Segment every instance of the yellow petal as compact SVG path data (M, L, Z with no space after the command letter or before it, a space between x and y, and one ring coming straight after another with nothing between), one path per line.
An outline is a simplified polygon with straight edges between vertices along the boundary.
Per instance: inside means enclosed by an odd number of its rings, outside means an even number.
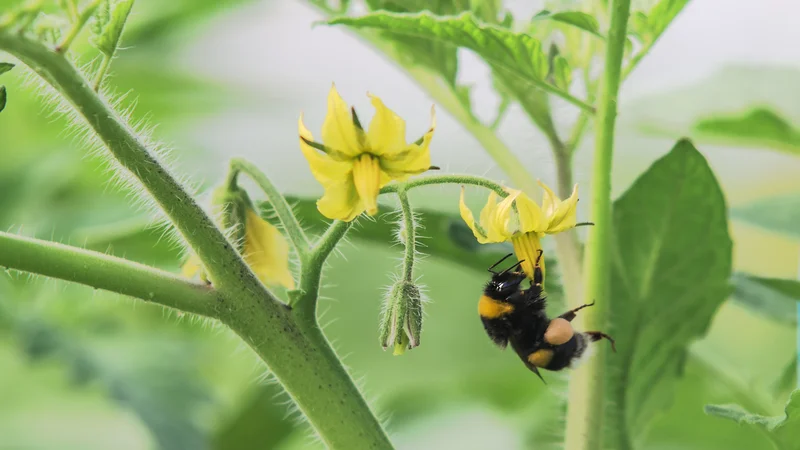
M466 205L464 199L464 194L465 190L462 186L459 207L461 218L472 231L479 243L483 244L492 242L481 230L481 229L475 222L473 214L470 209Z
M544 232L551 234L558 233L574 227L577 221L577 203L578 199L577 188L577 184L575 185L571 196L563 202L559 200L550 188L540 181L539 184L545 191L545 201L543 201L543 209L546 217L547 225Z
M490 230L498 235L503 236L504 240L508 240L512 235L518 231L518 223L516 224L512 223L512 221L517 219L511 217L513 204L516 199L521 193L521 191L513 190L507 190L512 193L509 195L498 204L493 216L491 224L489 226ZM493 191L492 196L496 195Z
M428 170L431 165L431 161L429 148L435 128L436 123L435 114L435 110L432 106L431 113L431 128L422 136L422 141L419 145L415 144L407 145L403 150L398 153L392 154L384 154L381 158L381 168L394 179L402 181L410 176L422 173Z
M246 225L244 255L245 260L259 279L267 285L281 285L289 289L294 289L295 283L289 268L289 246L287 241L277 228L259 217L251 208L246 211Z
M352 220L364 211L364 204L360 199L355 187L352 176L345 180L340 182L330 184L325 186L325 194L317 202L318 210L327 218L340 220L348 222Z
M534 279L534 272L536 261L542 248L540 240L537 233L525 233L512 238L512 244L518 261L524 261L521 265L524 273L532 280ZM545 269L544 256L539 261L539 267L541 268L543 279L545 275Z
M347 104L343 100L335 89L335 85L332 85L328 98L328 110L322 128L322 137L324 145L331 147L337 151L349 156L356 156L364 150L359 146L358 134L352 116Z
M386 175L382 173L378 159L372 155L364 154L355 160L353 167L353 179L356 190L369 215L374 215L378 213L377 199L380 188L390 179Z
M524 192L516 198L516 206L519 217L520 231L525 232L542 232L546 227L546 221L542 209L529 197Z
M298 127L300 146L302 152L309 164L312 174L318 182L324 186L331 183L337 183L349 177L349 173L353 166L349 163L336 161L327 155L313 148L302 139L313 141L313 135L306 127L303 122L303 116L301 115L298 122Z
M384 104L378 97L371 94L368 94L376 111L371 121L367 132L367 136L370 148L370 152L375 155L390 155L398 153L402 151L406 148L406 143L405 139L406 129L405 121L388 108Z

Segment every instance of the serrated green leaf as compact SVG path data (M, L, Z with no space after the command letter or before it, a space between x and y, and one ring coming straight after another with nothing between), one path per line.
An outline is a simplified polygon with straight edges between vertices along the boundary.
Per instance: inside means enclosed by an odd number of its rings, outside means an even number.
M771 278L765 278L743 273L735 273L732 278L734 289L733 300L749 309L778 322L794 326L797 322L797 306L800 301L800 281L791 279Z
M762 433L773 445L776 450L800 450L800 390L796 390L791 395L784 410L786 414L782 416L768 417L749 413L738 405L707 405L704 411L708 414L732 420L742 425L750 427L755 431Z
M0 75L9 71L15 66L14 64L5 62L0 62Z
M456 86L456 79L458 67L458 60L456 48L430 39L393 32L393 30L383 30L382 35L399 47L400 54L417 64L430 69L438 73L452 86ZM404 1L388 0L370 0L366 3L371 11L384 11L392 13L414 13L426 11L439 15L451 15L462 12L470 8L469 2L461 2L457 0L439 0L435 1L413 0Z
M466 48L475 52L497 70L503 71L508 76L514 76L535 86L541 87L547 84L546 80L549 70L546 56L539 41L524 33L518 33L499 27L479 22L471 13L464 13L454 17L441 17L424 12L413 14L383 13L374 13L358 17L336 18L326 22L333 25L339 24L357 28L368 28L382 30L389 30L396 33L443 42L458 47ZM569 97L568 92L560 92Z
M578 28L604 39L604 36L600 33L598 21L591 15L584 12L576 11L569 11L553 13L547 10L543 10L535 15L532 19L532 21L543 20L551 20L567 24Z
M718 116L700 119L693 127L699 138L722 143L728 143L742 147L769 148L800 156L800 131L778 114L771 110L763 108L755 108L741 115L731 116Z
M0 86L0 111L1 113L4 109L6 105L7 101L7 90L5 86Z
M723 193L706 160L688 140L680 140L668 154L655 162L614 204L611 292L609 298L613 305L610 334L616 339L618 353L609 353L609 404L614 405L608 414L609 448L630 448L645 435L653 418L670 404L675 381L682 370L689 344L704 334L715 312L729 294L732 259L732 242L728 233L727 210Z
M732 209L731 214L733 218L765 229L783 234L790 237L800 239L800 198L800 194L789 194L758 200Z
M134 0L121 0L114 4L110 12L110 16L107 22L103 24L101 33L92 37L91 41L94 46L107 57L111 58L117 49L128 17L133 6ZM99 7L98 12L105 8Z

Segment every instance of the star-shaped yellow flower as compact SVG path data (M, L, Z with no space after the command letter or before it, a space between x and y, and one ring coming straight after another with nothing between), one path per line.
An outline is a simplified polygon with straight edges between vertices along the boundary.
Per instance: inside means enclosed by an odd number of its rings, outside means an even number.
M378 213L377 197L381 188L393 180L402 181L412 175L423 173L431 168L429 146L435 127L435 112L431 108L431 128L417 141L408 145L405 139L405 121L384 105L378 97L369 95L376 112L370 123L367 132L363 129L354 110L347 105L332 85L328 98L328 110L322 128L322 143L315 142L311 133L304 124L301 116L298 124L301 149L309 164L312 174L326 191L317 203L318 210L328 218L351 221L365 210L370 216Z
M568 200L561 201L550 188L540 181L539 185L545 190L541 207L521 191L507 188L508 196L498 203L496 193L491 191L487 203L480 213L480 221L476 222L472 213L464 202L464 189L462 188L460 203L461 216L480 243L488 243L511 242L518 260L523 261L522 268L528 277L533 279L535 264L542 248L540 240L545 234L555 234L576 226L577 184ZM540 265L543 277L545 273L544 258L541 258Z

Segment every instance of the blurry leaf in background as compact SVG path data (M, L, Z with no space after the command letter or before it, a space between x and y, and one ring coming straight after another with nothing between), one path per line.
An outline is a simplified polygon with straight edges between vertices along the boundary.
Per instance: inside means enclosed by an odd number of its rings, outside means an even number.
M292 413L286 411L290 400L278 383L273 381L266 384L262 384L252 387L245 395L245 400L239 409L224 421L214 434L210 448L217 450L256 450L275 449L297 429L305 429L309 428L307 424L291 417Z
M699 120L733 112L739 114L769 105L770 111L780 111L779 120L790 124L800 121L800 72L796 67L773 65L755 65L729 64L720 68L695 83L641 97L630 103L620 120L635 128L644 135L674 138L685 136L699 143L705 142L693 128Z
M566 11L553 13L547 10L542 10L533 17L531 21L548 20L552 20L568 24L576 27L604 39L605 37L600 33L599 26L597 19L591 15L584 12L576 11Z
M784 195L758 200L738 207L732 208L731 213L732 217L750 224L794 238L800 239L800 193L796 194Z
M689 0L660 0L649 9L646 13L642 11L635 11L631 14L631 18L629 26L630 33L638 37L644 45L650 46L654 43L683 9Z
M765 148L778 150L800 156L800 131L777 113L768 108L754 108L742 114L731 116L718 114L710 117L700 119L694 124L693 129L698 138L704 142L735 145L741 147Z
M749 413L737 405L707 405L705 409L708 414L735 421L750 428L755 432L762 434L773 446L777 450L800 450L800 390L793 392L785 408L785 415L776 417L766 417Z
M793 357L789 364L786 365L780 376L774 384L773 389L773 393L780 393L793 390L797 385L798 376L797 372L798 368L798 359Z
M741 305L755 312L778 322L793 326L797 326L797 308L800 301L800 280L773 278L765 278L743 273L734 273L732 279L734 287L733 299Z
M615 410L609 415L610 424L608 436L612 448L630 448L646 434L654 417L670 405L675 381L682 372L688 345L705 333L715 312L730 293L729 280L731 273L732 243L728 234L727 209L721 188L703 156L686 140L680 140L668 154L655 162L614 204L614 244L611 257L613 267L610 299L614 302L615 315L611 317L612 327L608 332L616 339L618 353L609 353L609 399Z
M8 282L3 282L2 310L4 327L14 338L32 365L56 361L66 369L71 382L76 389L89 389L93 386L100 386L108 398L123 408L132 411L148 429L161 450L207 449L205 433L198 421L204 408L208 407L211 400L209 389L197 375L199 364L197 343L187 339L179 340L174 333L150 334L129 333L113 322L100 317L93 321L88 315L75 324L53 322L64 315L46 314L48 302L36 304L31 297L51 295L44 291L45 283L22 283L13 293ZM68 292L86 292L85 288ZM12 302L11 298L21 298L20 302Z

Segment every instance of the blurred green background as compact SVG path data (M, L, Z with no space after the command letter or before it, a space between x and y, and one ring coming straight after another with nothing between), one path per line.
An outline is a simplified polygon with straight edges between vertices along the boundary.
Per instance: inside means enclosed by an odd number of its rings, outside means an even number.
M0 272L0 449L300 449L320 446L255 355L225 329L100 291L13 272ZM286 194L309 199L322 193L297 147L296 120L301 111L312 131L320 127L331 81L347 101L365 113L370 110L366 91L373 92L407 121L410 136L427 129L431 100L395 66L343 28L311 25L322 17L312 5L299 1L137 0L108 84L136 105L131 117L156 126L153 137L170 145L174 171L203 189L222 180L229 157L246 157L263 169ZM482 264L462 264L435 256L426 257L418 267L429 296L421 346L397 358L379 348L377 328L383 290L397 269L400 248L385 240L352 238L326 271L321 309L325 331L385 422L400 449L533 449L560 448L565 374L551 374L545 387L508 352L500 352L486 339L476 314L476 297L487 276ZM800 32L790 21L800 13L800 5L778 0L756 2L691 1L622 89L614 170L614 193L619 194L702 117L740 114L756 106L769 108L791 123L800 122ZM153 214L110 177L106 161L39 96L44 90L20 66L1 78L9 93L8 107L0 116L0 229L102 250L177 272L182 252L157 226L141 228ZM679 381L672 406L653 425L641 449L769 449L763 438L731 422L703 414L708 403L738 403L760 414L781 415L788 391L781 379L796 352L794 322L757 314L733 302L724 303L706 336L692 346L683 378ZM696 142L719 178L731 209L781 194L800 196L800 159L790 153L700 139ZM796 278L800 251L797 238L733 219L734 269L768 277ZM431 151L433 162L449 172L467 172L505 179L477 142L441 109ZM554 168L547 142L513 106L499 133L534 175L554 184ZM473 85L473 110L490 118L497 104L484 64L463 51L459 79ZM451 186L425 189L411 195L416 206L457 215L458 188ZM575 160L577 182L587 187L591 168L591 139L586 139ZM521 17L541 9L540 2L508 1L503 4ZM422 231L432 239L448 238L445 220ZM73 50L86 63L94 53L83 38ZM302 219L313 230L324 221L310 208ZM796 213L779 202L769 212ZM387 231L392 224L381 218L373 228ZM0 0L0 12L20 3Z

